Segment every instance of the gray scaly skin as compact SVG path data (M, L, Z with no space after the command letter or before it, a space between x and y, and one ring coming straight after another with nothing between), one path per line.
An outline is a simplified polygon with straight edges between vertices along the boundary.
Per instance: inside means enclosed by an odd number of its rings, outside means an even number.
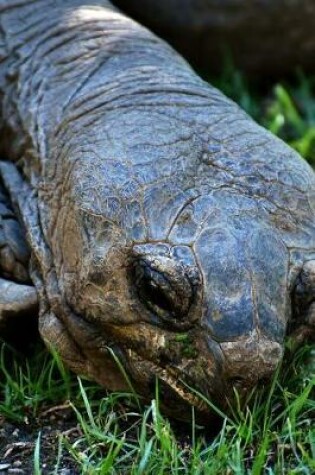
M126 389L126 379L116 364L119 359L135 389L149 398L159 377L162 402L173 415L182 417L191 403L206 413L208 409L193 390L222 403L232 392L233 383L244 393L259 380L271 377L282 357L285 337L289 332L298 343L314 335L315 257L315 176L310 167L289 147L256 124L236 105L199 78L185 61L165 43L111 6L109 2L98 0L0 0L1 42L2 59L0 64L2 156L8 158L0 166L3 189L18 217L31 252L30 277L38 294L40 332L47 344L54 347L73 370L91 377L109 389ZM24 295L20 301L28 308L34 303Z

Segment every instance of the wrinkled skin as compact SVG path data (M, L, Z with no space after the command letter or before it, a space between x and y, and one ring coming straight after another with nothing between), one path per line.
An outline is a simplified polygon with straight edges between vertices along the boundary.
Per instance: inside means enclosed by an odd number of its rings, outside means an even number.
M269 379L282 359L285 337L289 334L298 344L314 336L315 256L315 175L309 166L289 147L256 124L232 102L200 79L168 45L116 10L107 1L89 0L49 1L44 1L0 0L4 58L0 70L2 117L3 155L10 160L1 164L2 183L24 231L31 254L29 272L38 295L40 332L47 344L57 349L64 360L74 371L85 374L113 391L129 387L117 361L123 367L135 389L146 397L153 396L156 378L160 379L161 401L173 415L184 418L192 404L205 414L210 411L196 391L221 404L233 391L234 384L243 394L259 381ZM27 309L35 303L22 285L26 298L21 297ZM11 314L20 309L13 305Z
M228 52L235 65L255 77L263 80L285 74L291 74L300 66L305 71L314 71L315 38L314 34L315 14L315 4L312 0L160 0L113 0L116 5L166 39L196 66L206 72L220 72Z

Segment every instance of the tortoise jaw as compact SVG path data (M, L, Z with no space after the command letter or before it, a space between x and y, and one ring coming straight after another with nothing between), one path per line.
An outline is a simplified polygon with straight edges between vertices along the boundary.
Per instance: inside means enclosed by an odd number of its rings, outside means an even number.
M149 374L154 374L157 378L159 380L171 389L173 393L188 405L193 406L199 411L209 413L209 405L205 396L195 390L187 384L180 377L180 371L176 368L170 368L160 367L156 364L150 361L144 359L137 353L129 349L128 353L133 362L137 361L138 364L142 366L144 365Z

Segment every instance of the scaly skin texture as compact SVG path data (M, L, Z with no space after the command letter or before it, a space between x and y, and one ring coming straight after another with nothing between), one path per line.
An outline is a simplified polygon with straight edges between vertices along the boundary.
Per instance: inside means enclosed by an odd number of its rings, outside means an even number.
M256 124L232 102L199 78L184 60L165 43L112 7L109 2L97 0L44 1L0 0L0 12L3 53L0 71L3 153L12 163L1 163L2 180L21 219L32 254L30 276L38 292L40 309L39 324L41 333L47 344L55 347L69 366L113 390L125 388L127 383L117 364L119 360L136 389L147 398L153 394L156 376L160 381L161 400L174 416L184 417L192 403L203 412L210 412L194 390L222 404L234 384L244 393L258 381L271 376L282 357L285 334L293 332L299 342L314 334L312 303L314 295L315 219L315 176L310 167L289 147Z
M305 70L314 71L315 38L314 34L315 12L315 4L313 0L161 0L113 0L115 4L125 10L129 14L169 41L196 66L207 72L220 70L227 52L231 54L235 65L250 74L266 79L267 75L277 77L281 74L292 74L299 65Z

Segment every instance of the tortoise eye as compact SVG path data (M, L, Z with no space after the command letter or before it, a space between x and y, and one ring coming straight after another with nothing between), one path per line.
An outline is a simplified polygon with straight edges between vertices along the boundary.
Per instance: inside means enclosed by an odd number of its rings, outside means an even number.
M159 314L166 312L171 316L174 312L174 305L172 305L172 300L176 299L176 295L172 295L172 292L169 283L165 277L157 272L150 269L148 273L146 268L141 283L138 290L140 298L149 308Z
M144 259L140 259L136 264L136 287L139 298L144 305L152 312L163 319L170 320L180 320L188 313L191 301L192 293L191 287L187 279L184 275L179 275L173 272L172 275L167 275L165 271L158 270L156 263L149 262Z

